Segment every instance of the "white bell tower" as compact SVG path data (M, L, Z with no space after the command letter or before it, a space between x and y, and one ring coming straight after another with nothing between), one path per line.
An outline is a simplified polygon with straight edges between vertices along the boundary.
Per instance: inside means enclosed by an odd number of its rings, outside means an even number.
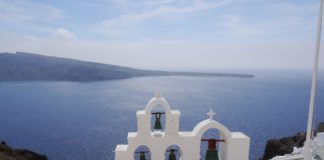
M220 160L249 160L249 154L250 138L241 132L231 132L224 126L220 123L214 120L213 117L216 114L211 110L207 113L208 119L202 121L196 125L192 131L179 131L179 119L181 114L179 110L172 110L167 101L161 96L160 92L157 92L155 96L147 104L144 110L137 111L137 125L138 129L137 132L129 132L127 139L129 144L122 145L117 145L115 152L115 160L133 160L134 158L135 150L140 146L146 146L149 150L152 160L165 160L165 153L168 147L176 145L181 149L181 155L180 159L185 160L200 160L200 146L202 137L205 132L210 129L215 129L219 131L220 135L220 139L224 139L224 142L219 144L218 151L218 156ZM165 131L151 131L151 113L152 109L159 105L165 109Z

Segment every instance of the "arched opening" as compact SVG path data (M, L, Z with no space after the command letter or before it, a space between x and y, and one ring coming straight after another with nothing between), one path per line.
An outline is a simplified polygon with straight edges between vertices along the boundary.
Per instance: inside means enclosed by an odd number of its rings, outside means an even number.
M177 145L172 145L168 147L165 152L165 160L181 160L182 154L181 148Z
M165 131L166 125L166 113L165 108L161 105L159 104L155 106L151 109L151 131L154 132L158 131L163 132Z
M218 129L208 129L203 133L201 137L200 150L200 160L219 160L222 155L219 155L222 153L220 153L222 149L221 146L222 146L221 143L226 143L224 138L221 134Z
M134 152L134 160L151 160L151 154L150 150L147 146L143 145L139 146L138 146Z

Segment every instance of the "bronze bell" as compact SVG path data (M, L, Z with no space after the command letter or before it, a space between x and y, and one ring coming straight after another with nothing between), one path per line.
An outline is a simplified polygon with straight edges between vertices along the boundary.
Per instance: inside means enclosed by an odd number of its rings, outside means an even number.
M163 128L161 122L161 115L165 113L161 112L155 112L157 113L153 113L151 114L155 115L155 120L154 129L157 130L161 130Z
M177 150L172 149L170 150L169 159L167 160L176 160L176 158L175 151Z
M145 153L146 152L140 152L140 160L146 160Z
M217 150L212 150L208 149L207 151L205 160L218 160L218 155Z
M207 141L208 143L208 149L206 155L205 160L219 160L218 156L217 147L216 148L217 142L225 142L225 140L211 139L203 139L200 141Z

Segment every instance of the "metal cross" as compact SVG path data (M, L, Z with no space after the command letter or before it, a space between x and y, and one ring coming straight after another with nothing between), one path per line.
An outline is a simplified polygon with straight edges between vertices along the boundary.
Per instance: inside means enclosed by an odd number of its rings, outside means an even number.
M210 111L206 114L208 115L210 120L213 120L213 116L215 115L215 111L214 113L212 109L210 109Z

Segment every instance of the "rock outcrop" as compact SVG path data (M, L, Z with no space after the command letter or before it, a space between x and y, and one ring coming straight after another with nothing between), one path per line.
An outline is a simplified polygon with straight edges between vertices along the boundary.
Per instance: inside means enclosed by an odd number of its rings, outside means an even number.
M317 128L317 133L320 132L324 132L324 122L323 122L319 123L319 124Z
M14 149L7 145L5 141L1 141L0 146L0 160L48 160L47 156L38 154L34 152L28 150L22 149Z
M268 140L266 145L264 154L262 158L260 159L264 160L268 160L274 157L279 155L283 155L288 154L293 152L293 148L295 147L299 147L298 148L303 146L306 138L306 133L297 133L295 136L282 138L280 139L274 139Z

